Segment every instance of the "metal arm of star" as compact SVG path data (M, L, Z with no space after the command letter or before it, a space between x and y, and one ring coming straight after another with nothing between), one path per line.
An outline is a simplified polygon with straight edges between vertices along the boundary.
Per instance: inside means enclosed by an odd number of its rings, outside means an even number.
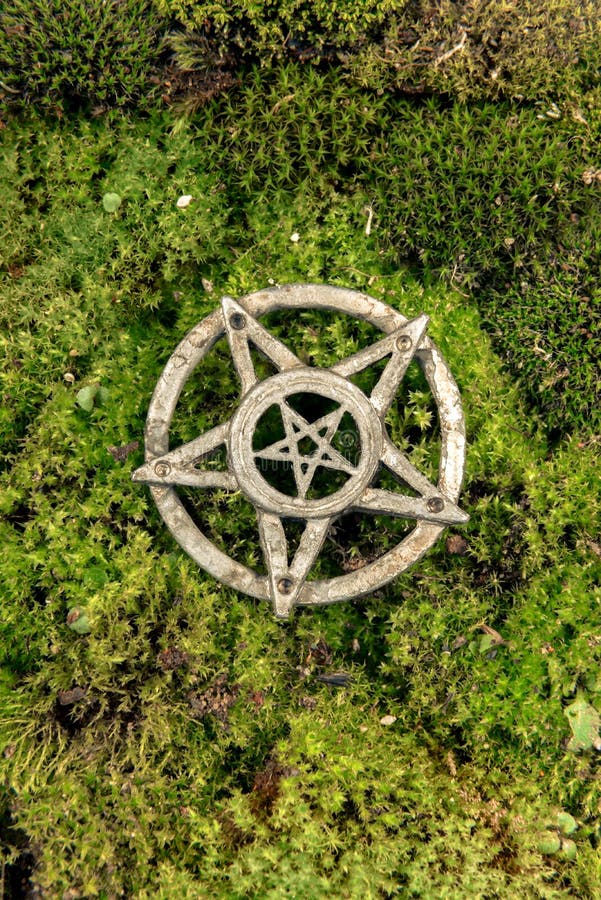
M359 512L378 513L447 525L465 523L469 517L422 474L390 440L386 433L384 419L407 369L426 331L428 316L420 315L369 347L335 364L330 371L346 379L386 357L390 357L368 400L382 423L383 439L380 463L421 496L415 497L367 486L350 507ZM217 488L234 491L241 489L230 461L230 419L191 441L141 466L132 476L134 481L163 486L183 485L201 488ZM262 547L268 572L272 601L276 615L283 618L288 616L320 551L334 515L308 518L294 558L289 563L287 541L281 516L255 504ZM343 406L314 422L308 422L282 399L279 403L286 437L255 453L255 458L291 461L299 497L305 498L317 465L351 474L355 468L331 443L345 410ZM305 367L296 355L268 331L235 300L225 296L222 303L225 328L232 356L241 384L242 400L258 382L249 347L250 342L282 372ZM199 462L222 444L226 447L230 463L227 472L198 468ZM309 454L301 454L299 444L304 437L316 448Z

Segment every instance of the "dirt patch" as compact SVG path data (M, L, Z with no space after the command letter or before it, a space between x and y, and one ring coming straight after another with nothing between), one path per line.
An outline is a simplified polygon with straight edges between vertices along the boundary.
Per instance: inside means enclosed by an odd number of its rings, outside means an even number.
M182 667L189 663L189 654L174 646L170 646L160 651L157 657L157 667L161 669L165 672L172 671Z
M195 718L201 719L207 716L212 716L216 718L226 727L229 722L229 710L238 697L240 688L237 684L228 685L228 674L221 674L202 692L190 691L187 696L188 702Z
M300 774L299 770L293 767L283 765L276 760L270 759L266 764L265 768L256 773L251 792L250 805L254 814L259 817L266 817L272 814L274 804L280 792L280 787L282 779L295 776Z
M125 445L119 446L110 445L106 448L116 462L125 462L130 453L136 451L139 447L139 441L135 440Z
M86 690L77 686L71 689L58 692L58 703L62 706L69 706L74 704L83 699L86 695Z

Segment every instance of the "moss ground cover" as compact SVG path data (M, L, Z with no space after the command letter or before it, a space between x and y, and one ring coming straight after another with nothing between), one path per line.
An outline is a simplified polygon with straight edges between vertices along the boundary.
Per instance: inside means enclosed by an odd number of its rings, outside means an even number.
M409 130L409 109L399 133L386 132L385 108L354 106L350 125L318 112L305 131L287 96L304 83L275 91L269 79L242 94L237 135L229 99L174 129L170 118L10 122L3 135L2 409L2 662L3 875L8 897L24 896L28 882L47 897L387 897L594 897L600 876L598 763L601 632L599 584L599 439L591 412L595 388L583 353L577 378L525 391L494 351L482 317L495 322L496 340L538 373L539 357L521 350L507 325L529 314L510 298L522 289L505 236L515 234L529 275L533 300L555 296L569 331L580 308L590 331L594 306L567 300L561 285L593 284L582 259L594 254L595 184L584 184L581 171L590 165L586 141L576 141L579 167L571 172L567 133L574 127L517 114L521 140L509 141L506 164L466 154L465 170L474 179L473 198L529 153L531 185L482 216L477 240L448 200L452 184L439 129L477 128L482 137L508 127L509 110L472 112L427 105L414 113L414 139L440 141L431 166L415 170L425 189L408 198L402 169L408 157L399 135ZM160 522L146 490L129 482L142 457L141 439L148 400L161 367L182 335L216 305L220 296L293 281L337 282L370 291L410 315L425 311L463 393L470 446L464 503L473 518L395 584L359 602L297 614L289 625L276 624L268 607L221 588L180 553ZM187 393L173 431L186 439L236 404L238 387L226 354L218 349ZM195 509L208 534L248 565L259 565L255 521L243 502L217 493ZM316 365L350 352L362 336L335 320L310 315L280 323L281 333ZM377 528L347 516L328 545L321 572L350 571L400 535L383 519ZM409 375L407 390L387 426L426 465L436 431L431 402L417 376ZM426 275L429 267L452 266L456 232L477 278L470 296ZM370 131L378 121L380 157L387 138L395 148L397 175L369 174ZM257 151L259 129L290 163L290 174ZM556 251L561 232L574 264L544 269L541 261ZM528 398L558 403L553 434ZM530 211L526 195L548 186L549 197ZM334 671L351 676L338 688L319 680ZM582 246L575 238L574 208L587 235ZM428 209L441 240L425 232ZM175 203L185 193L195 198L185 210ZM552 199L556 177L566 199Z
M354 82L382 90L399 90L413 95L434 92L469 100L495 100L502 98L535 101L577 100L599 78L601 19L595 3L548 0L543 4L528 0L518 3L499 3L494 0L442 0L435 4L422 0L365 0L361 5L344 0L273 0L233 0L227 3L180 0L155 0L158 13L172 24L167 40L183 69L197 71L230 66L242 59L265 63L284 58L314 63L334 59Z
M96 110L135 103L138 108L146 107L156 99L159 80L156 76L160 55L161 40L167 25L149 0L109 0L93 5L75 0L65 4L54 0L16 0L0 12L0 104L10 102L26 106L31 103L61 113L82 104Z

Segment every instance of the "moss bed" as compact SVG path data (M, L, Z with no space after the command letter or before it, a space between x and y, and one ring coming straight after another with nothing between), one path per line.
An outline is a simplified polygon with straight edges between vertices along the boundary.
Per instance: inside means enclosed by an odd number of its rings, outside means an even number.
M570 99L450 94L448 84L409 97L394 85L362 87L349 66L288 60L237 70L237 83L210 101L163 109L156 99L137 109L6 109L0 134L0 347L0 599L0 792L1 882L7 898L361 898L595 898L600 884L601 567L599 203L600 88L588 59L587 77L569 79ZM215 583L180 551L164 527L145 487L131 483L131 473L143 460L143 426L154 383L178 340L226 295L294 281L336 284L367 291L410 316L424 312L462 392L468 432L467 470L462 504L472 518L464 529L452 529L416 567L374 595L339 606L297 611L289 623L275 622L270 607ZM172 434L184 441L227 414L238 403L238 380L225 350L218 345L181 399ZM217 492L192 505L207 534L248 566L262 567L254 512L239 496ZM399 523L346 516L338 524L320 561L321 575L353 571L400 538ZM270 324L313 365L325 365L354 351L361 337L334 317L309 313ZM411 374L386 424L427 471L438 432L431 398L417 374Z

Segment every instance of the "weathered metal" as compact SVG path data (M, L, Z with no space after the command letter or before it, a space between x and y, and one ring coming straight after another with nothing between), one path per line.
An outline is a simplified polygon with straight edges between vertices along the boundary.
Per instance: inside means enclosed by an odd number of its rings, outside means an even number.
M465 429L459 391L437 347L426 335L427 315L410 320L380 301L355 291L320 285L291 285L252 293L239 301L224 296L221 307L191 330L174 351L158 381L149 408L145 436L145 464L134 472L132 480L149 484L160 513L178 543L202 567L229 586L258 598L270 599L277 618L287 618L295 605L314 606L355 598L377 589L416 562L436 541L446 525L465 523L469 518L457 505L465 460ZM379 341L326 369L309 367L259 322L260 317L277 309L330 309L366 320L386 335ZM202 359L225 333L241 384L241 403L230 419L184 445L169 451L169 426L183 386ZM203 534L186 511L176 491L176 485L241 491L254 504L268 576L260 575L226 555ZM334 518L350 510L368 514L383 514L415 520L416 526L396 547L354 573L323 580L307 580ZM412 358L419 362L437 405L441 438L441 451L438 484L431 483L389 439L384 419ZM355 423L358 436L359 457L351 462L333 443L344 415ZM256 434L264 415L274 408L280 416L284 435L257 448ZM349 380L352 376L384 358L389 358L369 397ZM288 492L264 478L261 465L287 463L294 477L295 488ZM329 412L306 419L289 400L293 395L313 395L324 400ZM371 486L381 465L389 469L398 480L412 489L412 495ZM253 363L249 343L259 349L276 367L278 373L260 382ZM283 522L288 517L306 523L291 563ZM313 491L314 475L321 467L344 483L326 494ZM202 468L202 459L222 445L227 449L227 471Z

